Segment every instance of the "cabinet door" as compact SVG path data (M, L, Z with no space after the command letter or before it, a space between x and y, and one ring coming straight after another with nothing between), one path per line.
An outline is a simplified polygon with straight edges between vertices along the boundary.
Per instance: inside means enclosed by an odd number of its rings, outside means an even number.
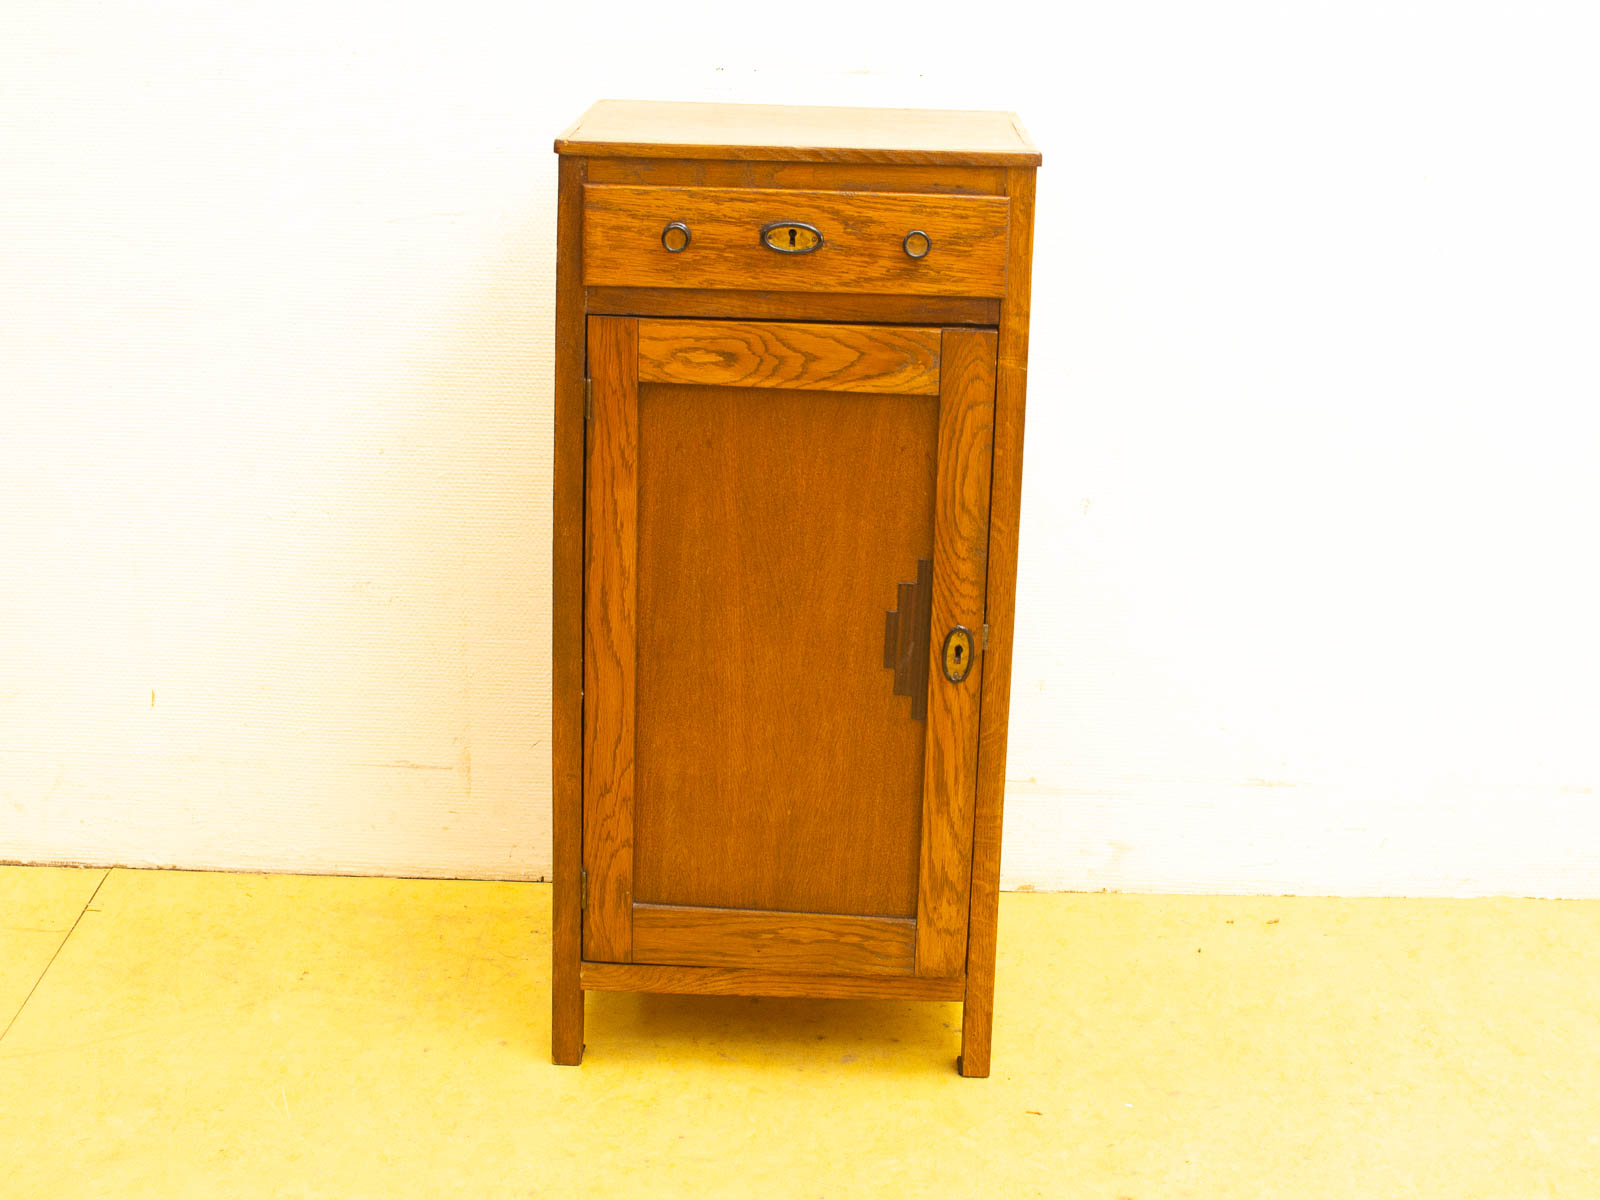
M957 976L964 973L981 679L996 342L989 330L590 317L587 347L593 406L587 432L584 633L583 957L595 961L738 967L812 974Z

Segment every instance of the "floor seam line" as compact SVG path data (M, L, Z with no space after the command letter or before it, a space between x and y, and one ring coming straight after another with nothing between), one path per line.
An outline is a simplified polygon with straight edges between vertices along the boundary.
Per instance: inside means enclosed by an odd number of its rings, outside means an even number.
M80 923L83 916L90 908L113 868L106 868L94 889L23 1000L0 1034L0 1042L4 1039L16 1022Z

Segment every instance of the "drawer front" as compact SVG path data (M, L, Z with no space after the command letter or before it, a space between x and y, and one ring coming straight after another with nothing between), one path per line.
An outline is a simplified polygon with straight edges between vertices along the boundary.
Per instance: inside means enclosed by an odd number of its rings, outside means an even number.
M584 187L583 268L585 285L702 288L803 292L852 292L996 298L1004 295L1009 203L1006 197L809 191L770 189L727 189L588 185ZM779 225L772 238L784 246L787 225L808 226L821 237L815 248L798 254L768 247L761 231ZM673 222L688 227L688 244L676 253L668 249L662 235ZM928 246L923 257L912 258L904 243L914 230L926 235Z

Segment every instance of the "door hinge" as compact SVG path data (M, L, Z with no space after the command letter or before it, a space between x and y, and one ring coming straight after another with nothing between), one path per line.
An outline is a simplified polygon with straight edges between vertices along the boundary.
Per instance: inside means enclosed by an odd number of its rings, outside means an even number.
M981 649L986 652L988 645L990 628L988 624L983 623L981 633Z
M587 871L580 868L580 912L586 913L588 889L587 880Z
M591 422L593 418L593 388L592 379L584 378L584 413L586 422Z

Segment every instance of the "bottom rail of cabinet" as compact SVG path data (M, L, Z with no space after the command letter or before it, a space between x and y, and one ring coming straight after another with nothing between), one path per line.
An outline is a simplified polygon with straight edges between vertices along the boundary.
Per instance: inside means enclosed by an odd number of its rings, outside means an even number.
M942 1000L963 1000L965 993L965 975L940 978L889 976L797 975L739 968L695 967L582 961L578 981L583 990L776 997L816 997Z

